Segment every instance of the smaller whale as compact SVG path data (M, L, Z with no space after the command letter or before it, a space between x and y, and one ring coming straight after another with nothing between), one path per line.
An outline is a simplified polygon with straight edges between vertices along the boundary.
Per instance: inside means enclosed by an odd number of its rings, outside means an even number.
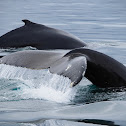
M32 21L26 20L22 20L25 24L25 25L21 27L11 31L5 34L0 37L0 48L14 48L30 46L34 47L41 50L50 49L72 49L86 46L86 44L78 38L71 34L63 31L43 25L31 22Z
M83 77L85 77L95 85L102 88L107 87L119 87L126 86L126 67L122 64L114 59L104 54L90 49L80 48L79 49L75 49L68 52L51 51L33 50L22 51L10 54L10 55L5 56L0 59L0 63L3 64L11 65L19 67L24 67L30 69L49 69L50 72L56 74L61 75L67 77L72 81L71 85L74 86L76 85L81 81Z

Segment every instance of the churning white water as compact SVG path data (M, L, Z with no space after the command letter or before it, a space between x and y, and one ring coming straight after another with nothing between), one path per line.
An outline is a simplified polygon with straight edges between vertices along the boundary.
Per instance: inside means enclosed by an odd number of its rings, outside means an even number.
M11 79L21 80L23 83L20 84L21 90L21 97L25 99L26 97L26 99L30 98L41 99L49 100L59 102L68 102L73 98L76 91L72 91L74 90L70 87L71 81L69 78L65 77L55 74L50 73L48 69L46 69L36 70L19 67L12 66L3 64L0 64L0 78Z

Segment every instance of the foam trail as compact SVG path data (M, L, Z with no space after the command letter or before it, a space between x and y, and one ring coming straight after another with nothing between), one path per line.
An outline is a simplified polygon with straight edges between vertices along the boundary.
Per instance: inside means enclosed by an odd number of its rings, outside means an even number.
M23 87L22 90L22 98L36 98L48 100L59 102L69 102L74 95L71 93L73 89L69 87L71 82L69 78L65 77L55 74L50 73L49 70L45 69L39 70L35 70L19 67L12 66L3 64L0 64L0 78L13 79L21 80L26 85L25 87L21 85L19 86Z

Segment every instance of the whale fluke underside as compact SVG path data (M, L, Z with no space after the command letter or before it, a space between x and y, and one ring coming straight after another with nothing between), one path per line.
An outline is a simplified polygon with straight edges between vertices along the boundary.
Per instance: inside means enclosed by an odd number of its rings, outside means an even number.
M24 51L21 51L13 53L9 55L7 55L1 58L0 61L3 64L11 65L16 66L28 68L33 69L45 69L49 68L52 64L58 60L63 57L64 53L61 53L53 51L49 51L33 50L28 50Z

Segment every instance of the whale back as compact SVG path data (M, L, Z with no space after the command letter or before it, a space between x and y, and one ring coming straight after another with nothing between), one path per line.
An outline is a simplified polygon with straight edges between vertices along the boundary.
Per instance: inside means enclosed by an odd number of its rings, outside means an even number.
M45 26L45 25L35 23L28 20L22 20L25 24L25 25L19 28L13 30L7 33L0 37L0 47L4 48L8 48L12 47L16 48L21 47L31 46L41 50L46 49L72 49L82 47L86 45L78 38L74 36L69 33L65 32L61 30L60 30Z

